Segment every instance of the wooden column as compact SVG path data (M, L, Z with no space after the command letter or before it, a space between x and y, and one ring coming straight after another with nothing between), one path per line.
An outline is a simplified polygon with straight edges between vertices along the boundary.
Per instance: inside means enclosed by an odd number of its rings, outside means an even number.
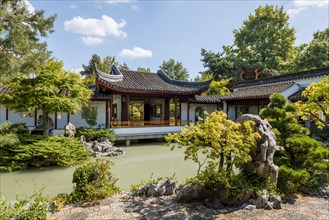
M54 119L55 123L54 124L56 130L57 128L57 118L58 114L59 113L55 112L55 121Z
M127 108L126 116L128 124L129 127L130 123L129 120L130 122L129 115L129 108L130 100L130 96L131 95L127 94L126 101L126 110Z
M177 100L178 102L177 97L176 95L174 98L175 109L174 113L175 121L175 125L177 125L177 103L178 105Z
M219 104L217 102L217 107L216 105L217 108L217 112L219 109Z
M165 99L165 104L164 115L164 119L165 121L169 121L170 119L170 99Z
M235 121L237 118L238 110L237 106L237 102L235 102Z
M109 106L110 118L110 122L109 127L111 127L111 125L113 117L113 104L112 97L109 101Z
M67 125L70 121L70 113L67 113Z
M106 104L105 109L106 107L105 112L105 127L108 128L109 126L109 101L107 100L106 99L105 104Z
M189 109L190 111L190 102L188 98L187 101L187 123L189 126L190 122L190 114Z
M37 110L35 110L34 115L34 125L35 127L39 124L38 123Z
M9 111L7 107L6 108L6 115L5 116L7 122L9 119Z

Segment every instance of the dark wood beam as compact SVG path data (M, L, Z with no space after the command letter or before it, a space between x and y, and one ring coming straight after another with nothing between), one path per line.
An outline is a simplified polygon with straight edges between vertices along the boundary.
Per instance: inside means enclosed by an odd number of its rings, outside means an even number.
M187 123L189 126L190 122L190 111L189 113L190 107L190 102L188 98L187 103Z
M70 113L67 113L67 124L70 123Z
M106 104L105 109L106 107L105 111L106 109L105 114L105 127L108 128L109 126L109 102L107 101L105 101L105 106Z
M54 122L55 120L54 125L56 130L57 128L57 123L58 125L57 120L58 113L56 111L55 113L55 118Z
M177 104L178 99L177 101L177 96L174 97L175 110L174 114L175 120L175 125L177 125L177 106L178 102Z
M237 113L238 111L237 102L234 103L235 111L235 121L237 118Z
M126 117L129 125L129 120L130 122L129 117L129 108L130 100L130 96L131 95L127 94L126 101L126 109L127 107Z
M36 109L34 112L34 126L36 127L38 124L37 111Z
M111 127L111 125L113 118L113 102L112 97L109 101L109 105L108 109L110 113L110 122L109 127Z
M6 108L6 115L5 116L7 122L9 119L9 111L7 107Z

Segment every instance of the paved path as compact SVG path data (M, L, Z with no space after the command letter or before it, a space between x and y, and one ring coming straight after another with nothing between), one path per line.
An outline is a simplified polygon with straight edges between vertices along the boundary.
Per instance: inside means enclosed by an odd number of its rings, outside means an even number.
M263 220L284 220L282 219L297 220L311 219L318 220L329 220L329 200L321 198L299 196L294 199L286 200L282 206L282 210L266 210L260 209L251 211L242 209L238 210L231 209L213 210L207 208L200 203L188 203L186 204L178 203L174 200L174 196L155 198L129 197L126 193L122 193L103 200L99 204L89 207L84 207L66 208L59 212L48 216L48 220L104 220L112 219L117 220L122 219L126 220L133 219L187 219L195 220L200 219L239 219L244 220L248 219Z

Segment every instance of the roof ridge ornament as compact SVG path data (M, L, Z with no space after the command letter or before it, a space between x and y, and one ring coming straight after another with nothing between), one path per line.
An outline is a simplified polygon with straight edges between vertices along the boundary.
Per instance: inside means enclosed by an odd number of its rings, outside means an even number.
M97 80L98 78L102 79L106 81L115 82L121 81L123 80L123 76L122 74L115 65L112 65L111 71L107 74L98 69L99 68L95 65L94 65L96 73Z
M195 85L209 85L214 79L214 77L209 80L202 82L195 82L185 81L175 80L169 77L164 71L160 69L160 70L157 71L157 74L165 81L170 84L178 85L182 86Z

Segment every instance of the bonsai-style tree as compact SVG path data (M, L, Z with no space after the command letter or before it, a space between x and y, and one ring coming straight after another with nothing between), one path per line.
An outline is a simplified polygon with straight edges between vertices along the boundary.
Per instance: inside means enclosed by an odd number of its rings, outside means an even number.
M83 118L86 122L90 127L90 128L96 126L97 124L97 119L98 113L97 108L94 108L90 106L86 106L82 108L82 113L81 111L82 116L82 120Z
M9 108L21 112L33 112L36 110L42 110L44 135L48 134L48 123L49 114L57 112L72 112L74 113L80 110L82 106L87 104L92 93L82 82L80 75L67 71L63 70L63 63L55 60L48 60L44 67L39 67L35 74L35 77L28 77L24 75L20 75L14 78L8 86L9 92L1 96L0 97L0 102Z
M277 138L278 145L282 146L283 150L279 151L280 157L276 157L276 164L280 165L278 187L288 187L280 190L286 191L293 190L288 188L293 187L302 191L323 183L318 182L320 177L323 181L323 176L327 176L329 169L329 163L325 160L329 155L329 149L322 147L321 143L309 136L309 130L298 123L296 115L298 110L294 104L288 104L287 99L281 94L272 94L270 98L270 103L267 108L262 109L260 113L260 117L267 119L271 125ZM289 186L283 186L285 182Z
M222 177L223 183L227 186L232 183L233 177L233 167L241 168L243 164L251 160L249 153L251 148L257 144L256 141L260 136L253 128L253 122L249 121L244 122L243 124L237 123L227 119L227 115L221 111L217 111L212 113L205 119L204 123L192 124L189 126L185 126L180 133L169 134L165 137L169 146L172 143L178 143L179 148L185 148L185 160L190 159L199 164L199 172L202 165L207 164L206 170L217 172ZM199 155L202 154L206 157L206 160L202 161ZM172 150L175 146L173 144Z
M329 77L325 77L323 80L317 83L313 83L303 91L302 96L305 97L305 101L299 101L297 104L299 112L303 117L306 120L308 116L312 118L312 122L313 120L319 128L321 128L325 127L329 130ZM320 113L324 115L326 119L319 117Z

